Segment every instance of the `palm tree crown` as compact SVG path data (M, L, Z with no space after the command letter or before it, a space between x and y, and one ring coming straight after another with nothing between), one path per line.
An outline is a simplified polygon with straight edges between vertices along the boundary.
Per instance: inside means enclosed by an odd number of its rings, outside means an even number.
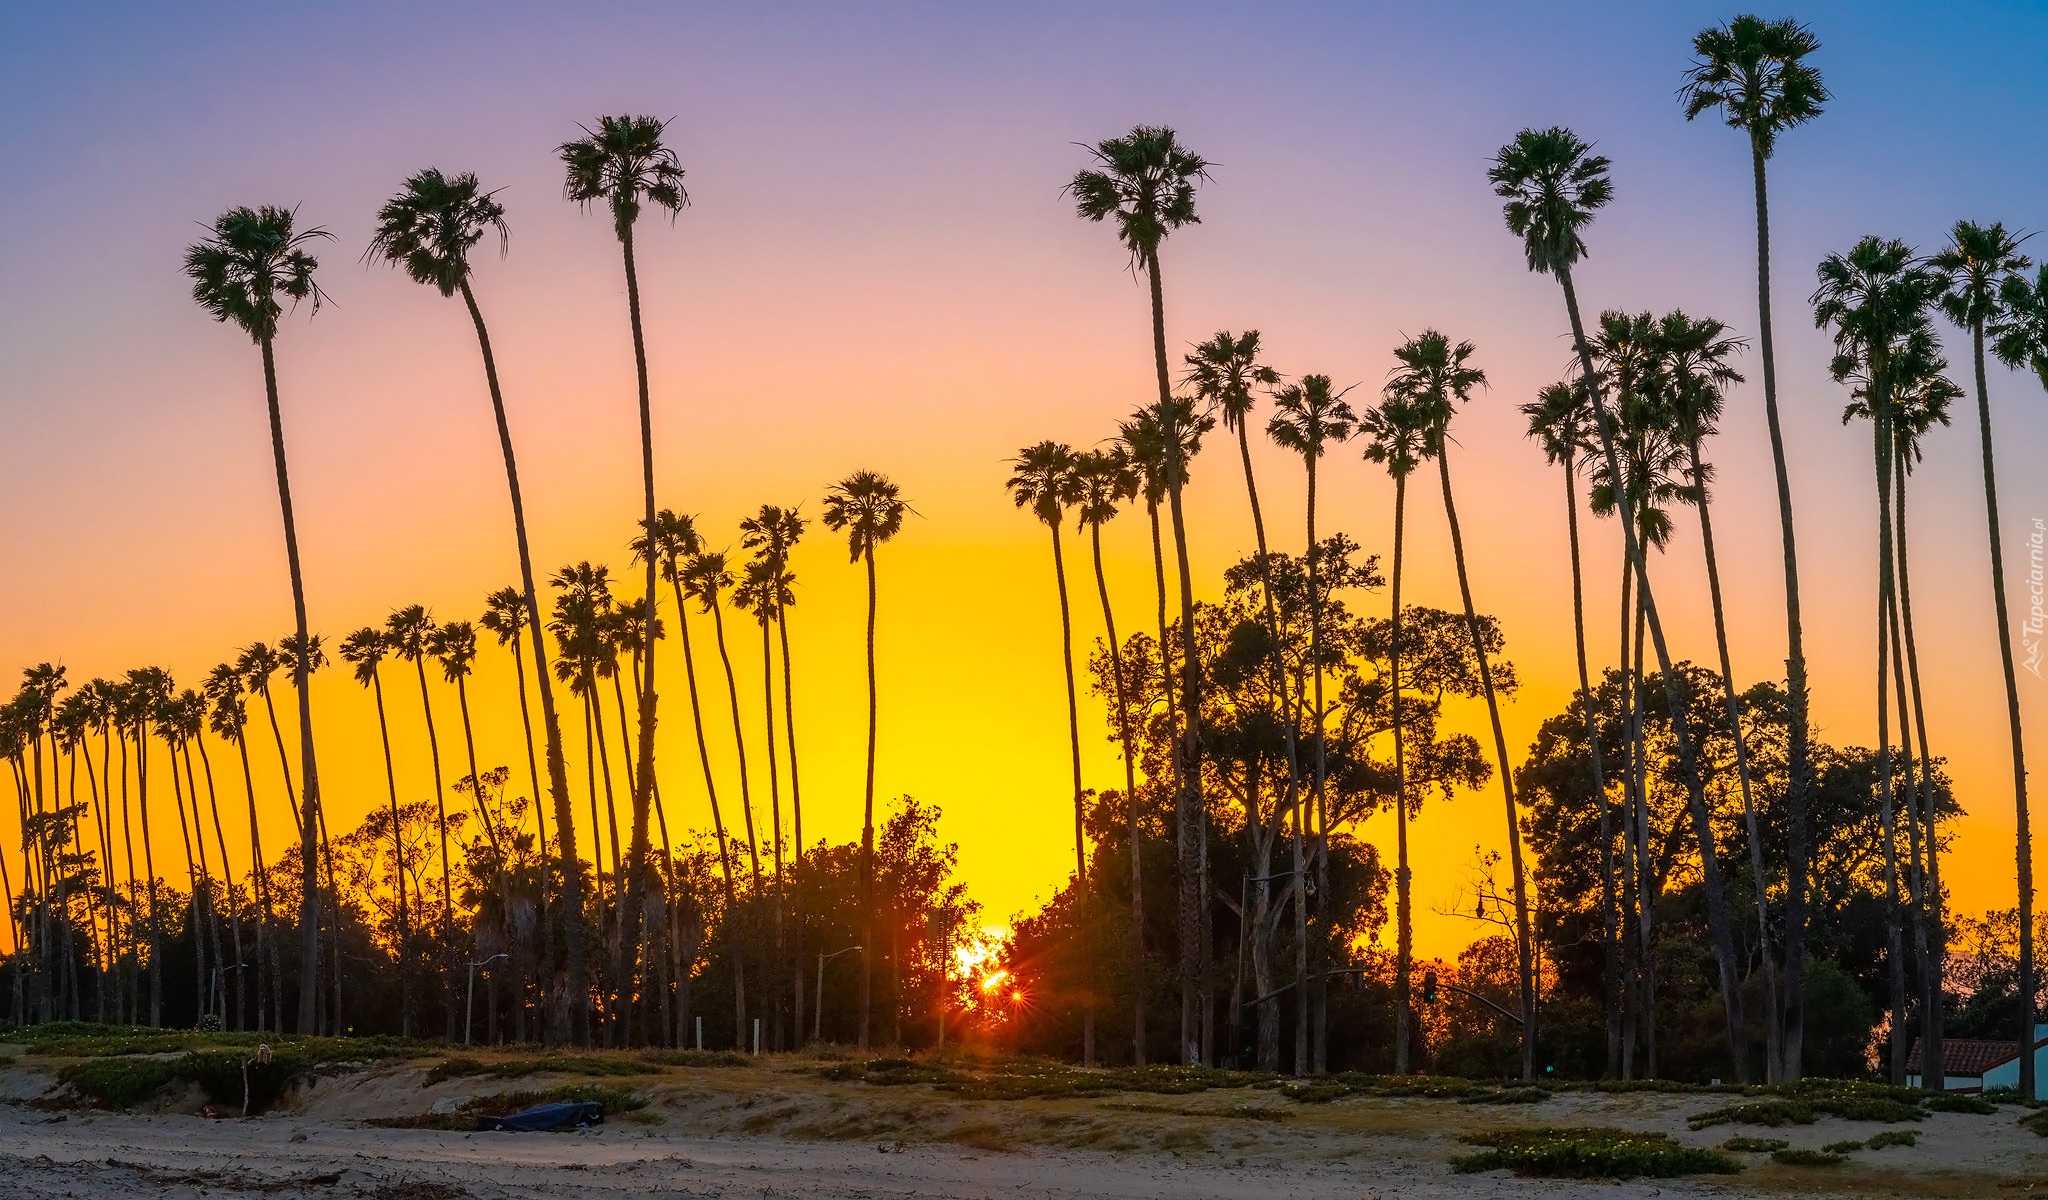
M1523 239L1529 270L1554 274L1569 267L1588 252L1581 232L1592 220L1594 212L1613 198L1608 158L1590 155L1591 146L1562 126L1544 130L1524 129L1500 151L1488 175L1497 196L1506 200L1503 210L1510 231Z
M1718 107L1729 126L1747 131L1760 156L1770 158L1778 132L1817 117L1829 96L1818 72L1803 60L1818 48L1818 40L1808 28L1789 18L1770 21L1745 13L1722 27L1705 29L1694 37L1695 61L1680 92L1688 121Z
M1277 387L1281 377L1274 369L1259 362L1260 334L1258 330L1249 330L1237 336L1222 330L1183 359L1188 368L1184 381L1199 399L1209 402L1221 418L1226 429L1235 432L1244 421L1254 401L1252 388L1256 386Z
M911 510L901 498L898 486L884 475L870 470L860 470L829 487L824 503L823 521L829 530L847 532L851 561L858 561L875 547L891 539L900 531L905 514Z
M1067 186L1081 216L1096 223L1114 218L1119 238L1130 250L1134 263L1151 259L1167 234L1183 225L1199 223L1194 204L1195 182L1206 179L1208 162L1180 144L1172 128L1138 125L1127 135L1102 141L1089 149L1099 166L1080 170Z
M1063 522L1065 510L1081 499L1082 485L1076 470L1076 453L1067 445L1047 440L1021 450L1011 462L1013 472L1007 484L1017 508L1028 508L1041 522L1056 528Z
M1359 419L1342 396L1351 389L1333 392L1330 376L1312 374L1274 393L1276 412L1267 425L1267 433L1275 443L1308 459L1320 458L1327 443L1344 441L1350 437Z
M433 167L409 176L402 191L382 205L376 217L376 231L364 257L402 266L413 281L436 287L443 296L453 296L469 274L468 252L490 231L496 230L502 254L510 238L503 206L496 201L494 192L483 192L474 173L464 172L451 178Z
M1406 341L1394 353L1399 363L1384 390L1388 398L1398 398L1415 410L1414 414L1428 432L1423 451L1427 457L1441 453L1450 420L1458 404L1469 401L1473 389L1487 386L1485 371L1467 364L1476 347L1468 340L1453 344L1442 332L1431 329Z
M583 126L585 137L561 145L557 150L566 169L566 198L586 206L599 199L608 202L618 236L625 239L640 214L643 198L669 211L672 216L689 203L683 184L684 172L674 151L661 142L667 122L645 116L600 117L596 131Z
M235 323L260 344L275 336L277 323L284 310L280 297L296 303L309 300L315 313L326 296L312 278L318 262L308 251L309 243L334 236L321 227L294 230L294 211L267 205L257 209L236 206L216 220L211 236L187 249L184 267L193 284L193 299L218 321Z
M2016 272L2004 280L2001 287L1999 312L1987 327L1995 355L2008 366L2017 369L2029 367L2039 376L2044 388L2048 388L2048 265L2043 265L2032 283Z
M1961 220L1952 228L1950 245L1929 259L1927 265L1946 276L1948 286L1939 303L1945 315L1964 329L1973 329L2001 315L2002 290L2005 280L2031 267L2031 260L2018 251L2022 238L2013 237L2000 222L1985 226Z

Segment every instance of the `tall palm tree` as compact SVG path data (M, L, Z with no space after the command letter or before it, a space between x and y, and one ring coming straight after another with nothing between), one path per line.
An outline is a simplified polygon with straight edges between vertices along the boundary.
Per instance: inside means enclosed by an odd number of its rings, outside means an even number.
M196 788L188 789L183 785L190 780L188 755L186 780L180 780L178 759L180 752L186 750L199 718L180 697L173 695L162 700L156 715L157 735L164 741L170 760L170 773L187 865L188 890L186 919L194 950L195 1015L203 1017L207 1012L207 962L202 911L204 899L203 839L196 855L192 837L194 825L185 812L185 792L192 791L193 817L197 815L198 798ZM187 694L197 697L188 689Z
M1090 148L1096 166L1079 171L1067 185L1081 217L1094 222L1114 221L1119 239L1129 252L1133 268L1144 271L1150 292L1152 346L1165 445L1180 445L1167 360L1160 247L1171 231L1199 221L1194 204L1196 182L1207 179L1207 162L1181 144L1171 128L1138 126L1122 137L1105 140ZM1182 999L1181 1030L1182 1062L1193 1066L1202 1060L1196 1032L1204 926L1196 859L1202 801L1200 773L1199 662L1195 651L1192 586L1182 502L1183 475L1178 458L1169 458L1166 480L1180 590L1182 653L1180 742L1177 746L1179 792L1175 805Z
M1548 462L1563 468L1573 576L1575 650L1579 677L1579 702L1586 729L1593 786L1592 799L1597 808L1601 845L1603 960L1603 1008L1606 1054L1603 1077L1613 1077L1621 1058L1620 996L1621 948L1617 933L1616 884L1611 813L1607 793L1597 707L1590 682L1585 644L1584 595L1577 515L1576 484L1580 454L1595 438L1583 383L1563 382L1544 387L1536 400L1521 407L1529 422L1529 435L1541 442Z
M1081 482L1077 473L1075 452L1067 445L1048 440L1024 448L1009 462L1013 472L1006 485L1016 506L1027 509L1050 530L1062 627L1062 649L1070 738L1070 758L1076 861L1075 887L1084 899L1090 895L1084 828L1084 811L1077 696L1072 649L1072 622L1064 569L1061 530L1068 510L1081 500ZM1083 1065L1093 1064L1094 1014L1092 997L1084 1004Z
M136 746L136 768L138 821L144 853L145 881L148 898L147 916L150 950L149 975L149 1025L161 1026L163 968L162 921L158 900L158 878L154 869L148 786L148 739L173 686L169 674L159 667L132 669L127 674L127 726ZM301 1002L302 1025L310 1029L313 1025ZM304 978L317 978L317 960L314 974Z
M1497 196L1507 201L1502 212L1511 233L1522 239L1529 269L1553 275L1561 285L1577 354L1589 393L1610 481L1617 493L1627 494L1612 427L1581 316L1571 268L1587 252L1582 231L1613 195L1607 158L1590 154L1591 147L1566 128L1554 127L1546 130L1525 129L1499 152L1488 176ZM1692 739L1682 720L1672 721L1690 813L1701 855L1734 1075L1738 1082L1748 1082L1749 1069L1732 925L1713 850L1713 838ZM1634 573L1671 713L1683 713L1683 699L1648 580L1646 562L1633 521L1622 521L1627 560Z
M330 664L318 634L303 639L294 634L281 637L278 646L279 661L286 673L296 673L303 657L305 672L308 678ZM328 886L328 903L334 928L338 931L340 926L340 891L336 878L334 860L323 809L317 812L315 822L320 842L320 855L325 864ZM344 985L341 945L338 935L329 941L333 991L333 1008L327 1015L333 1021L332 1030L337 1036L341 1029L340 1014Z
M795 601L794 576L788 569L791 555L808 524L796 507L763 506L756 516L741 520L742 547L753 551L783 583L774 592L776 634L781 655L784 727L788 765L795 860L792 876L793 938L789 948L796 1041L801 1043L804 1024L804 921L803 894L804 848L800 784L794 727L793 678L788 635L788 609Z
M637 559L656 558L662 576L671 586L677 605L680 639L682 643L693 726L722 869L725 909L729 913L738 912L730 843L724 826L708 750L687 622L686 585L696 594L686 569L701 556L702 544L691 517L662 509L652 527L644 526L631 545ZM728 950L734 966L735 1047L744 1046L746 1016L744 958L736 938L737 921L727 920L724 931L733 939Z
M1728 361L1747 346L1741 339L1729 335L1725 324L1713 318L1692 318L1677 309L1661 318L1656 331L1659 376L1666 390L1665 400L1675 424L1674 434L1686 449L1692 494L1688 497L1698 510L1712 606L1723 691L1742 802L1762 950L1761 963L1766 999L1766 1081L1774 1081L1783 1072L1782 1011L1775 961L1771 949L1766 875L1748 752L1732 668L1708 492L1711 469L1701 453L1705 439L1717 433L1726 389L1744 380Z
M685 563L682 572L686 590L714 620L714 630L727 685L729 707L741 784L741 803L749 850L753 895L759 895L761 881L758 845L753 819L743 726L737 693L736 676L723 632L721 593L733 588L736 582L723 552L701 551Z
M1404 632L1401 599L1404 563L1405 493L1407 479L1426 456L1428 426L1418 408L1391 390L1381 404L1366 410L1359 415L1358 436L1363 442L1362 458L1386 468L1395 485L1393 558L1391 576L1391 635L1389 643L1389 672L1396 781L1397 899L1397 951L1394 995L1395 1009L1395 1074L1408 1073L1411 1049L1412 911L1412 880L1408 851L1409 811L1404 736L1401 652Z
M1998 222L1987 226L1961 220L1953 227L1950 243L1929 264L1947 276L1948 288L1940 302L1944 314L1971 334L1991 560L1994 607L2001 648L2014 772L2020 932L2019 996L2033 996L2032 928L2032 869L2021 719L2006 603L1989 400L1984 355L1987 324L2002 314L2001 291L2020 301L2025 297L2023 272L2032 263L2018 251L2019 241ZM2033 1055L2020 1055L2022 1094L2035 1095ZM2032 1045L2034 1013L2031 1003L2023 1004L2021 1045ZM2030 356L2048 386L2048 358L2037 353ZM2015 366L2022 355L2006 353L2007 338L2000 338L2000 355ZM2019 279L2017 290L2007 283Z
M488 594L477 624L496 638L499 645L510 649L513 653L525 748L529 763L529 777L536 799L540 789L521 647L521 642L529 616L524 597L517 588L507 587ZM546 824L541 807L536 801L535 816L540 850L543 860L548 858Z
M1117 711L1118 740L1126 779L1124 794L1131 870L1131 962L1133 998L1133 1063L1144 1066L1146 1040L1142 868L1135 749L1132 741L1129 690L1101 553L1101 527L1117 515L1119 503L1136 497L1141 485L1138 472L1120 443L1076 456L1073 469L1078 491L1076 503L1078 522L1089 531L1092 562L1104 621Z
M1799 1080L1802 1072L1806 880L1812 786L1808 692L1791 492L1778 410L1770 284L1770 241L1767 170L1780 134L1818 116L1829 96L1818 71L1806 60L1820 45L1810 29L1789 18L1770 21L1746 13L1722 26L1701 30L1692 41L1696 58L1679 93L1689 121L1713 109L1750 140L1756 221L1759 350L1779 509L1786 588L1789 710L1789 850L1783 1011L1773 1014L1773 1028L1782 1021L1781 1056L1773 1071L1786 1080Z
M1312 824L1323 834L1316 858L1321 859L1327 836L1327 810L1324 793L1327 771L1325 727L1327 716L1323 697L1322 594L1318 579L1319 544L1316 532L1318 463L1328 444L1349 439L1358 419L1343 397L1345 391L1334 390L1329 376L1312 374L1274 393L1275 411L1267 426L1268 436L1278 445L1303 457L1307 477L1305 558L1307 566L1311 636L1309 658L1315 750L1311 773L1313 811L1296 803L1293 822L1293 888L1296 914L1296 1016L1295 1074L1306 1075L1309 1068L1309 1007L1311 1002L1306 925L1309 863L1304 858L1304 827ZM1317 1038L1318 1069L1325 1052L1324 1038ZM1326 868L1320 880L1327 894Z
M775 952L764 971L770 977L763 987L773 987L773 975L785 949L784 924L786 896L778 757L775 741L775 717L774 660L772 634L781 596L789 592L792 575L777 570L772 559L758 556L747 564L733 592L734 608L753 614L761 631L765 744L767 751L771 824L769 837L775 887L773 920ZM779 1012L779 1006L771 1004L770 1012Z
M635 256L634 229L645 203L666 210L673 218L689 201L682 182L685 173L674 151L662 142L666 122L647 116L604 116L595 130L584 126L584 137L563 144L558 150L566 171L566 198L586 207L601 200L607 205L622 252L637 376L645 527L651 527L657 518L649 384ZM627 878L620 945L629 946L637 943L640 887L647 862L656 716L655 639L648 639L642 664L636 779L633 788L633 823L630 854L633 866ZM655 562L647 559L643 595L645 627L651 631L657 626L658 585Z
M2048 389L2048 264L2043 264L2031 284L2018 270L2006 277L2000 287L1999 306L1987 328L1996 356L2014 370L2032 369Z
M208 721L214 732L237 748L244 778L251 856L251 871L256 933L255 1029L262 1030L267 1026L263 1003L265 971L269 970L270 994L274 1006L280 1004L278 978L275 968L275 949L267 935L271 914L253 780L246 741L248 717L243 675L234 664L220 663L209 672L203 691L213 706Z
M441 956L453 953L452 855L449 844L444 785L438 748L438 737L424 665L437 624L423 605L411 605L393 611L385 622L385 635L393 655L414 665L422 703L422 710L428 738L436 806L441 865ZM446 1035L452 1042L455 1035L455 1009L452 1002L444 1003ZM449 1001L447 975L444 970L443 1001Z
M293 598L296 634L303 641L309 637L297 535L290 492L273 348L284 301L308 301L316 314L324 295L312 278L318 262L308 249L315 241L333 236L322 228L296 229L293 211L267 205L258 209L234 207L217 219L209 236L188 248L184 263L195 301L218 321L235 323L261 348L273 453ZM302 898L301 974L306 979L316 978L320 959L317 932L317 850L314 841L319 810L308 675L302 666L293 675L299 702L299 737L304 803L300 805ZM313 1030L317 988L302 988L296 1015L301 1032Z
M862 469L827 487L822 519L828 530L847 533L851 563L865 563L868 591L866 654L868 689L868 731L861 863L862 947L873 946L873 818L877 740L877 695L875 641L878 593L875 549L899 533L908 507L897 484L878 472ZM862 950L862 964L859 1045L866 1046L870 1028L872 953Z
M1446 335L1433 329L1409 339L1394 352L1399 365L1386 387L1386 394L1412 407L1424 430L1420 454L1436 460L1466 618L1486 700L1506 806L1511 871L1515 896L1518 965L1521 996L1524 1078L1533 1077L1537 1021L1534 952L1512 776L1489 659L1471 595L1460 524L1456 512L1448 464L1448 426L1459 405L1470 401L1472 391L1487 385L1484 372L1468 363L1475 349L1471 342L1451 343Z
M1895 602L1892 512L1892 391L1900 357L1933 351L1926 315L1946 281L1934 267L1919 260L1905 243L1866 236L1846 254L1829 254L1817 268L1819 285L1812 297L1816 326L1832 329L1837 353L1830 369L1838 381L1861 380L1862 410L1872 419L1879 515L1877 617L1878 786L1885 839L1885 857L1893 898L1888 915L1892 970L1892 1078L1903 1083L1905 1073L1905 989L1895 857L1893 775L1889 735L1888 617ZM1923 339L1925 350L1916 349L1913 342ZM2031 964L2023 956L2022 977Z
M402 1036L411 1037L411 974L407 964L411 941L406 883L405 852L399 817L399 806L379 666L391 646L382 632L367 625L342 639L339 650L343 660L352 664L354 677L359 684L372 690L378 717L380 737L386 771L394 853L398 931L397 962L401 994L400 1011Z
M489 333L472 289L470 251L489 233L496 232L502 255L509 241L503 206L467 172L451 176L431 167L408 177L401 191L381 207L368 255L404 268L414 281L434 287L446 298L460 293L477 335L506 470L520 570L519 603L525 608L523 625L531 642L549 766L549 791L558 825L570 838L558 850L565 912L581 912L583 881L573 839L573 822L560 723L554 700L515 455ZM573 981L585 975L581 924L570 920L567 929L567 977ZM587 1041L587 1007L578 1002L565 1006L571 1025L566 1036L580 1044ZM547 855L545 826L535 805L543 858ZM524 687L520 692L523 721L527 715ZM549 1029L550 1039L559 1039L566 1031ZM517 669L517 630L511 636ZM531 732L528 736L531 769Z

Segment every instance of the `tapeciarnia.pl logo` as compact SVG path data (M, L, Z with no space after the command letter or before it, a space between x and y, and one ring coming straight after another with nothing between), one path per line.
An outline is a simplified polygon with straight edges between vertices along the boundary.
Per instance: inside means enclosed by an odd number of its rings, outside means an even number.
M2044 630L2048 630L2048 611L2044 611L2044 591L2048 591L2048 578L2044 578L2044 550L2048 550L2048 523L2038 517L2033 519L2029 541L2030 559L2029 580L2030 602L2029 614L2022 630L2022 639L2026 657L2022 665L2040 679L2043 652Z

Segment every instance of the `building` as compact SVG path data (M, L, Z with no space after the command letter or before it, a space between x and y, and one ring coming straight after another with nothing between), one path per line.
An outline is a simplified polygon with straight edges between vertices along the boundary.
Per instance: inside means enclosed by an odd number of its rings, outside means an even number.
M1975 1093L1997 1088L2017 1089L2019 1081L2018 1042L1974 1039L1944 1039L1944 1083L1947 1091ZM2048 1024L2035 1024L2034 1031L2036 1098L2048 1098ZM1922 1087L1922 1045L1917 1037L1911 1047L1906 1065L1908 1086Z

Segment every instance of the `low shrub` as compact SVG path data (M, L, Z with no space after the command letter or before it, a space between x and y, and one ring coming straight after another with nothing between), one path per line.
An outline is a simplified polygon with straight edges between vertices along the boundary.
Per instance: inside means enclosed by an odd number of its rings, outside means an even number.
M688 1049L672 1050L655 1050L642 1053L639 1057L644 1062L658 1066L693 1068L734 1068L752 1066L755 1060L746 1055L732 1051L712 1051ZM826 1058L825 1054L819 1054L820 1059Z
M1789 1147L1789 1142L1783 1139L1742 1136L1734 1136L1725 1140L1719 1148L1726 1151L1739 1152L1768 1153Z
M1643 1133L1601 1128L1527 1128L1468 1135L1462 1141L1489 1148L1478 1154L1452 1157L1451 1164L1460 1174L1505 1168L1519 1175L1574 1178L1667 1178L1692 1174L1735 1174L1742 1166L1721 1152L1685 1146L1660 1133Z
M1687 1119L1691 1129L1698 1130L1719 1124L1732 1123L1764 1126L1775 1128L1790 1124L1811 1124L1815 1121L1814 1107L1807 1102L1795 1100L1767 1100L1733 1105L1694 1114Z
M1998 1104L2009 1104L2030 1107L2039 1107L2040 1102L2023 1095L2016 1087L2000 1086L1982 1090L1980 1095L1981 1099L1989 1103Z
M1821 1148L1823 1152L1833 1154L1844 1154L1864 1149L1864 1142L1857 1139L1849 1139L1828 1143Z
M1846 1162L1845 1156L1838 1153L1800 1149L1782 1149L1773 1153L1772 1160L1778 1164L1788 1166L1819 1167L1831 1167L1838 1166Z
M996 1126L986 1123L970 1123L958 1127L945 1135L945 1140L967 1147L984 1151L1008 1153L1017 1149Z
M1522 1087L1483 1092L1460 1098L1458 1103L1472 1105L1504 1105L1536 1103L1548 1100L1553 1093L1541 1087Z
M2020 1119L2018 1124L2041 1136L2048 1137L2048 1109L2044 1109L2032 1113Z
M627 1076L655 1074L663 1070L659 1065L640 1059L597 1056L545 1055L532 1057L486 1061L460 1056L446 1058L428 1072L425 1083L431 1085L451 1078L466 1077L519 1078L531 1075L553 1073L599 1076Z
M117 1109L127 1107L144 1099L177 1078L176 1060L157 1058L123 1058L119 1059L94 1059L68 1067L59 1073L60 1081L70 1085L82 1096L104 1107Z
M1865 1144L1868 1149L1877 1150L1896 1145L1909 1147L1917 1144L1918 1131L1908 1130L1886 1130L1873 1135Z
M1928 1097L1922 1102L1929 1111L1981 1115L1994 1115L1997 1111L1997 1104L1979 1096L1946 1094L1936 1094Z

